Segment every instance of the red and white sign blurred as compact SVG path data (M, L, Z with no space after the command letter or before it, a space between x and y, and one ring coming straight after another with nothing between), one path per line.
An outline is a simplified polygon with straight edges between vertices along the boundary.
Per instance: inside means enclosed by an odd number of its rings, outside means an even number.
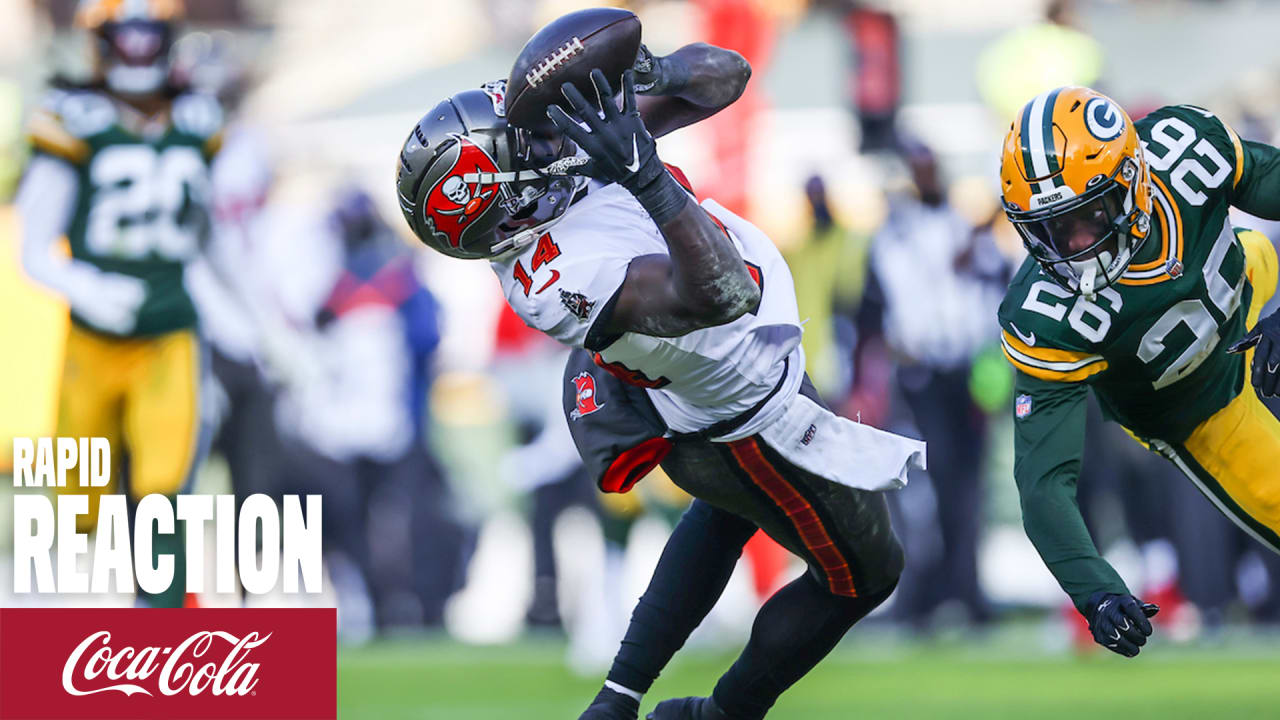
M336 717L336 610L327 609L0 609L0 720L152 718L203 720L234 718L270 720L328 718Z

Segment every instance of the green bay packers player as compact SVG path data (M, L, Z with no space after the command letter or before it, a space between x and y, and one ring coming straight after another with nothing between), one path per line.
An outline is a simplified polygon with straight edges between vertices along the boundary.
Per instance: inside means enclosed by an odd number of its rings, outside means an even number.
M59 395L57 433L63 436L101 436L109 438L117 465L105 493L127 492L133 501L153 492L173 497L185 486L198 454L199 420L198 394L202 361L193 302L184 285L184 264L194 256L207 225L208 165L218 146L222 114L214 99L170 87L168 57L182 6L177 0L91 0L80 4L74 22L91 35L96 52L96 78L89 84L54 88L30 120L29 132L32 154L17 199L23 225L22 263L32 278L65 298L72 312ZM176 533L155 538L155 552L172 554L176 561L175 583L166 591L140 598L143 604L180 607L184 599L183 539ZM78 518L85 533L97 523L98 491L91 493L89 515ZM65 236L70 253L59 248ZM65 492L87 492L70 486Z
M1177 466L1219 509L1259 542L1280 553L1280 426L1255 393L1275 394L1280 362L1276 315L1258 322L1261 309L1277 288L1277 256L1268 238L1255 231L1232 228L1227 215L1231 205L1263 218L1280 218L1280 150L1244 140L1210 111L1187 105L1160 108L1135 124L1113 100L1084 87L1063 87L1037 96L1022 109L1004 140L1000 181L1006 210L1030 254L1012 282L999 311L1004 353L1015 369L1015 468L1026 532L1101 644L1124 656L1136 656L1152 629L1147 617L1156 611L1133 597L1116 571L1098 555L1074 500L1084 436L1086 393L1091 386L1109 419L1119 422L1133 437Z

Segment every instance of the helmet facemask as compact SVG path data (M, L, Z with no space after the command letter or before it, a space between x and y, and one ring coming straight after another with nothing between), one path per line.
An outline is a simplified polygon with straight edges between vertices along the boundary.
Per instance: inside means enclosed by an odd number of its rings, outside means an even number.
M563 136L540 136L508 126L508 141L513 149L515 172L503 174L515 176L504 185L504 199L499 203L507 216L494 228L498 240L491 246L494 256L505 254L525 247L558 221L586 184L586 178L566 175L563 170L580 155L575 145Z
M1131 157L1124 157L1110 176L1098 175L1091 179L1083 193L1057 201L1043 209L1023 210L1013 205L1006 205L1006 212L1030 253L1053 280L1066 289L1092 300L1098 291L1113 284L1122 276L1149 236L1150 224L1149 193L1138 193L1139 188L1148 182L1145 165ZM1139 197L1147 199L1148 207L1141 207Z
M168 84L170 68L169 58L173 40L173 26L166 22L143 19L129 19L119 22L105 22L96 33L101 74L108 88L123 95L148 95L161 91Z

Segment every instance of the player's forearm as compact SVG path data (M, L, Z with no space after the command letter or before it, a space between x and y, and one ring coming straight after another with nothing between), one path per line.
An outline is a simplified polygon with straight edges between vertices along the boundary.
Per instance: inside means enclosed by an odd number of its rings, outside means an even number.
M672 288L686 311L708 326L729 323L746 313L760 301L760 289L753 281L740 254L727 233L701 206L689 198L679 213L659 226L668 248L672 264Z
M1243 147L1249 172L1236 189L1232 199L1232 204L1244 211L1262 218L1274 220L1280 219L1280 149L1265 144L1245 141Z
M1117 572L1099 554L1084 523L1075 498L1075 479L1078 474L1079 461L1059 467L1048 475L1035 479L1025 479L1020 474L1018 480L1025 531L1047 567L1078 609L1083 608L1083 604L1092 593L1100 590L1119 593L1129 592Z
M699 329L728 323L742 316L758 303L760 294L736 248L728 236L701 207L689 199L668 218L657 223L667 241L668 253L637 257L627 270L627 280L608 320L610 332L633 332L662 337L679 336Z
M15 199L22 227L21 265L32 280L65 297L73 292L77 272L76 263L54 255L54 245L64 235L72 214L77 184L75 171L60 161L39 154L30 161Z

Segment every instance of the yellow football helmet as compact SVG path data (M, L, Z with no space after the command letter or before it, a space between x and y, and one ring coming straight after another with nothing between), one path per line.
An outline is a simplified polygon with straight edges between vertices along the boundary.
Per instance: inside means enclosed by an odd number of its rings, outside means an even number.
M1005 210L1028 250L1052 279L1071 291L1090 297L1120 279L1150 233L1151 192L1149 171L1132 120L1118 104L1098 92L1084 87L1063 87L1040 94L1022 108L1004 140L1001 168L1001 184Z
M168 82L170 65L169 57L175 34L174 24L182 19L185 10L181 0L83 0L77 8L74 20L75 25L91 33L95 40L95 68L109 89L124 95L146 95L161 90Z

